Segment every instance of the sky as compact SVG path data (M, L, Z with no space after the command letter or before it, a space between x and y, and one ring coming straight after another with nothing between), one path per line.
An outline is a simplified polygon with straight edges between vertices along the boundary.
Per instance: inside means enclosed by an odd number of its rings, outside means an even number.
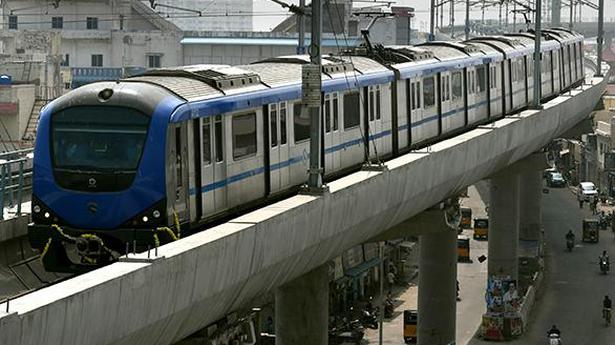
M288 10L284 9L279 5L269 0L254 0L254 12L278 13L281 15L271 16L255 16L253 21L254 31L269 31L286 17L282 14ZM417 12L417 17L413 27L424 30L428 28L429 15L428 13L430 0L397 0L393 6L407 6L414 7ZM605 0L605 20L615 17L615 0ZM461 12L457 13L455 17L456 22L463 22L465 14L464 15L465 8L460 5ZM597 16L597 12L586 7L583 10L583 17L590 16ZM481 19L481 11L478 9L473 9L470 14L471 19ZM498 19L498 10L486 13L486 18ZM566 20L568 11L563 9L562 14L562 20ZM298 4L299 0L285 0L285 2ZM445 8L445 24L447 21L448 5ZM599 0L588 0L595 3ZM368 6L367 1L362 2ZM519 15L518 21L522 20ZM305 0L308 3L312 0Z

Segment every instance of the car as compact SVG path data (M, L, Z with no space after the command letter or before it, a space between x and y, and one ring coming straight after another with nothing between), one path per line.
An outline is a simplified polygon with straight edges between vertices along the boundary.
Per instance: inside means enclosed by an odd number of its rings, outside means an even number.
M558 172L556 168L551 167L543 170L543 178L547 179L548 178L550 174Z
M547 186L552 187L564 187L566 183L566 182L561 173L557 172L551 172L547 177Z
M591 197L598 197L598 191L594 183L585 181L580 183L577 192L577 199L580 201L584 201L589 202Z

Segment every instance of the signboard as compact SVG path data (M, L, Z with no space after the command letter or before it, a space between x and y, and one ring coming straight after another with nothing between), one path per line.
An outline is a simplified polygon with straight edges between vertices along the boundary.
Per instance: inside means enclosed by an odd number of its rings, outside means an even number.
M360 244L346 251L343 256L343 265L345 270L352 268L357 266L363 262L363 248Z
M303 103L310 107L320 107L321 103L321 78L322 78L320 66L313 64L310 63L302 65L302 99Z

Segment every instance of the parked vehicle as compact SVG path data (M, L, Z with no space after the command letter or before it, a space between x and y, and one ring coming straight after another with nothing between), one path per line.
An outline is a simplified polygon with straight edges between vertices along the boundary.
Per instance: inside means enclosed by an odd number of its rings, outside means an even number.
M548 345L560 345L562 344L560 335L558 334L549 334L548 339Z
M472 209L468 207L462 207L461 210L461 220L460 225L461 229L469 229L471 228L472 214Z
M603 311L603 317L605 320L605 324L606 326L610 325L611 321L611 308L604 308Z
M577 191L577 199L581 201L588 202L589 202L591 197L597 198L598 196L598 191L594 183L592 182L581 182Z
M600 270L602 274L606 275L610 269L610 265L608 261L605 258L601 257L599 262Z
M566 242L567 249L570 253L571 252L574 246L574 239L570 239L572 238L566 240Z
M550 174L553 173L557 172L557 169L555 168L546 168L548 169L544 169L543 174L543 178L546 179L547 179Z
M474 236L473 234L474 239L485 239L485 241L488 237L488 230L489 222L488 218L475 218L474 221Z
M470 256L470 240L468 236L462 235L458 235L457 238L458 260L460 262L469 262L471 261Z
M405 344L417 344L417 334L418 312L415 310L404 310L404 322L403 335Z

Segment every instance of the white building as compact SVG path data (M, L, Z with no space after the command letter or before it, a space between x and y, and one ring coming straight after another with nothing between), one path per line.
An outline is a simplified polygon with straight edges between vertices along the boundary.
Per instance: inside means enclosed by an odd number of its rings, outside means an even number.
M0 18L0 40L3 44L1 53L13 55L40 53L51 55L59 54L64 67L125 67L129 66L150 67L173 66L182 63L180 42L182 34L180 29L157 14L148 6L137 0L65 0L57 1L54 7L54 0L4 0L1 5L2 11ZM47 44L42 36L45 32L59 32L61 41L57 53L45 50ZM28 40L23 39L25 32L30 34Z
M155 10L165 17L168 13L168 19L184 31L252 31L253 26L252 23L253 0L157 0ZM198 14L194 11L200 11L201 15Z

